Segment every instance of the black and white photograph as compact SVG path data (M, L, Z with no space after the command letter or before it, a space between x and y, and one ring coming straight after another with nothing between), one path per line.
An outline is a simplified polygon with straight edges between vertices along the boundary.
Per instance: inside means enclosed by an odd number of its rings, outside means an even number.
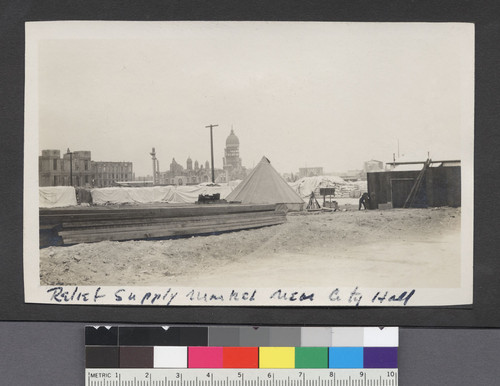
M348 306L431 306L472 304L473 250L474 24L463 23L255 22L69 22L26 22L25 164L24 177L24 265L25 301L31 303L141 305Z

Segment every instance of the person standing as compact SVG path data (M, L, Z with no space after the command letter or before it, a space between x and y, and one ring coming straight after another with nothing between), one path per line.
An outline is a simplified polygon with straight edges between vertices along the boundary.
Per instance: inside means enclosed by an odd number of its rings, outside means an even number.
M370 204L370 197L368 193L366 192L360 197L359 202L359 206L358 210L361 210L362 205L366 211L368 208Z

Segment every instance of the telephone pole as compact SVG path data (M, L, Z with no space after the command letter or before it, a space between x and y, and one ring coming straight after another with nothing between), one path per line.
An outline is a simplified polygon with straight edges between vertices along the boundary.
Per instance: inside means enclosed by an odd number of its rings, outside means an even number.
M212 178L212 184L215 184L214 165L213 143L213 129L214 127L218 127L218 125L214 125L212 124L204 127L209 128L210 128L210 132L211 150L211 160Z
M70 157L70 186L73 186L73 164L72 160L73 152L72 153L68 147L67 151L67 155L68 153Z

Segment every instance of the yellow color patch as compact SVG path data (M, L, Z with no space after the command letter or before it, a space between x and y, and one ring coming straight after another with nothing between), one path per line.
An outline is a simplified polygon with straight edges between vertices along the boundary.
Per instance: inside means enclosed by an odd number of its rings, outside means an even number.
M259 368L295 368L295 347L259 347Z

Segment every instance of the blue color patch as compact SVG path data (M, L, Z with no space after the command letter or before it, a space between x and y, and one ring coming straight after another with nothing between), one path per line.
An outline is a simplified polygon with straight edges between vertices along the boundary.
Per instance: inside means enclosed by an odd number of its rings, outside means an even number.
M329 347L329 368L336 368L340 369L345 368L363 368L363 347Z

